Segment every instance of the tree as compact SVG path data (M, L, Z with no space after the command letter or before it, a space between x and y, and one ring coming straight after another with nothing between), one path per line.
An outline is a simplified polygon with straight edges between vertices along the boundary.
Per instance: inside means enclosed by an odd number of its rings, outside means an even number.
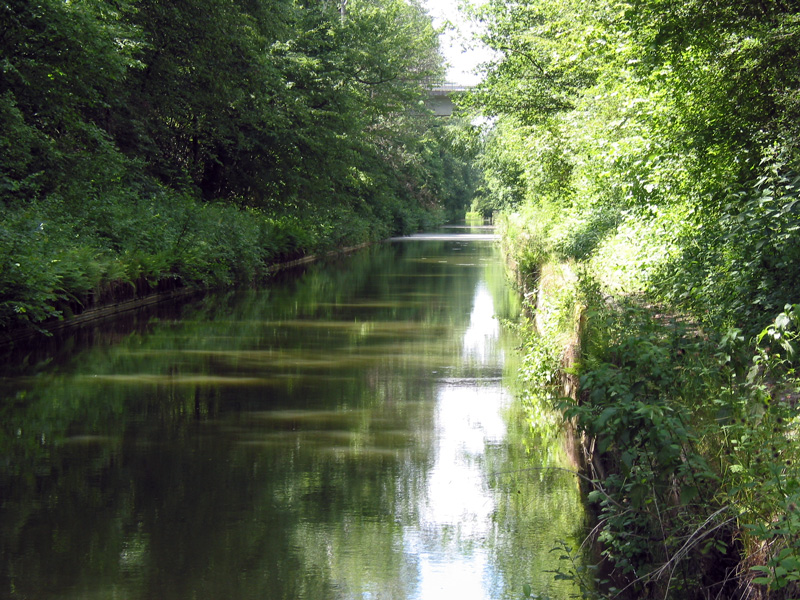
M123 22L131 8L125 1L84 0L68 3L52 0L33 3L22 0L14 0L1 5L0 12L4 27L0 35L2 55L0 86L0 109L5 127L0 135L0 182L5 203L31 199L51 193L69 193L67 188L77 186L85 193L90 193L104 173L114 172L121 161L108 135L109 117L118 99L120 88L128 72L137 65L138 31Z

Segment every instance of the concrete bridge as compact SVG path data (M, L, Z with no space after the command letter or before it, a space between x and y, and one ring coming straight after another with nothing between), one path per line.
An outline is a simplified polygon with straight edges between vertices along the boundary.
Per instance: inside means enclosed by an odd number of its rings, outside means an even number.
M436 116L448 116L452 115L454 109L453 96L471 89L475 86L455 83L441 83L433 84L429 89L429 98L425 103L428 108L433 111Z

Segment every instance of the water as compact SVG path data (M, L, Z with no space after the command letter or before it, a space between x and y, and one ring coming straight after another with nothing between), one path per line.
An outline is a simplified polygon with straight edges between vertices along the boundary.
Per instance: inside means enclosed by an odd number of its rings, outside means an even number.
M556 438L532 434L514 394L515 340L498 320L518 314L517 297L508 287L494 243L481 232L391 242L277 280L265 289L209 296L184 307L161 307L161 314L95 328L60 341L56 352L12 356L0 380L2 423L0 440L0 598L71 599L189 599L494 600L520 598L527 583L540 595L566 599L574 589L548 572L558 567L557 539L579 544L584 518L576 480L566 472L545 468L567 464Z

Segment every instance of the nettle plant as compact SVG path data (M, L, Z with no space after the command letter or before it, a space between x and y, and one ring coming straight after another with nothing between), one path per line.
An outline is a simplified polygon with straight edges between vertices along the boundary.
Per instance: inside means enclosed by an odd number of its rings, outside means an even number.
M756 347L751 366L742 385L742 393L732 396L731 417L723 426L724 438L721 448L727 459L728 494L738 513L747 555L754 575L751 583L767 586L768 591L800 595L800 554L800 477L798 439L798 405L800 381L796 371L800 337L800 305L785 305L784 311L755 337Z
M612 577L616 585L641 595L656 589L685 593L696 588L701 575L697 561L684 560L690 556L727 551L724 530L732 523L728 515L712 506L719 475L702 453L705 431L699 428L691 407L702 387L702 374L690 366L692 356L698 353L689 331L679 321L652 318L650 310L631 304L627 306L607 306L590 313L586 367L581 378L581 401L565 403L565 417L575 419L580 429L593 441L596 478L589 499L599 504L598 537L603 546L603 554L613 568Z
M692 329L673 319L653 317L652 307L606 306L590 313L586 362L581 381L582 395L579 403L565 401L562 407L595 444L595 488L588 497L599 505L597 534L612 570L612 596L622 589L643 596L702 597L702 590L725 586L766 586L769 595L798 597L800 577L800 479L798 437L798 379L795 366L800 340L800 305L790 305L749 344L740 330L733 329L716 339L692 334ZM702 569L715 562L726 565L722 581L715 581Z

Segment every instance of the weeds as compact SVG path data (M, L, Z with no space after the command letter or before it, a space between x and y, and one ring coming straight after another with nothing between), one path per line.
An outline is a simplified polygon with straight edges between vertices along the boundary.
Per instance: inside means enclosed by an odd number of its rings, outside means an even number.
M123 300L149 293L165 283L172 287L207 288L252 283L267 277L270 265L327 249L372 241L389 233L386 224L344 208L339 212L307 211L303 218L222 204L200 202L192 197L162 189L140 198L89 199L68 204L54 197L13 208L0 205L0 329L9 330L26 326L35 328L49 320L63 318L99 302Z
M750 597L789 597L800 579L800 458L797 446L798 389L795 365L800 349L800 307L791 304L757 335L748 339L740 329L731 328L718 335L701 329L692 319L670 314L646 300L644 294L609 297L601 280L580 268L572 285L550 285L542 275L557 270L541 262L536 269L538 298L530 301L522 379L526 382L528 403L537 407L530 394L538 394L578 428L590 453L589 474L595 483L587 498L596 508L597 523L591 539L602 547L603 565L585 568L574 553L562 548L566 568L556 575L575 579L585 597L727 598L749 593ZM580 352L566 360L580 377L578 392L570 398L563 395L565 348L569 339L581 338Z

